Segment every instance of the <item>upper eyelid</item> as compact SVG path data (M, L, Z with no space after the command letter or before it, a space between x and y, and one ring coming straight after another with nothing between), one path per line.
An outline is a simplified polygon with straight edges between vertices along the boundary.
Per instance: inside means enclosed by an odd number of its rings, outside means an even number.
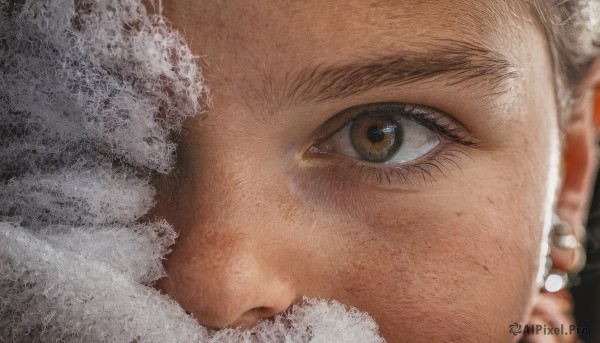
M428 106L417 104L393 102L379 102L351 107L340 112L325 123L325 127L317 130L317 132L326 131L322 136L313 142L313 144L319 144L325 142L335 134L353 121L367 114L371 111L378 109L393 110L400 110L407 114L408 120L412 120L439 134L445 139L471 146L477 145L478 141L467 128L452 116L440 110ZM448 122L444 124L440 123L443 120ZM336 123L334 128L330 128L334 123ZM345 118L339 118L340 115Z

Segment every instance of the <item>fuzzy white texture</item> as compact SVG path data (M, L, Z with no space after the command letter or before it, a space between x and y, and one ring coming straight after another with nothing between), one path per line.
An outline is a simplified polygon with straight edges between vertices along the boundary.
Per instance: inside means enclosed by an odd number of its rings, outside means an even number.
M180 131L184 118L200 113L205 90L197 61L183 40L160 15L149 14L139 0L118 0L78 1L76 9L73 0L42 0L16 1L0 0L0 198L0 341L17 342L316 342L383 342L375 323L367 314L333 301L308 299L269 321L262 321L252 330L207 330L175 302L152 288L152 282L165 275L162 261L176 237L170 225L163 221L149 223L141 220L152 206L155 192L149 180L151 173L166 173L172 170L176 146L170 137Z

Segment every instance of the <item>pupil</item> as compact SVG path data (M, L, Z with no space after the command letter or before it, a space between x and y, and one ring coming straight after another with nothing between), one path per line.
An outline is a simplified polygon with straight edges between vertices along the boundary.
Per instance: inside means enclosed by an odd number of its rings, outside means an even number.
M375 163L382 163L388 161L399 149L402 144L404 137L401 122L397 121L391 115L383 114L365 116L353 122L350 131L350 137L352 145L356 152L364 160Z
M374 125L370 127L369 128L367 132L368 139L372 142L379 142L383 141L385 137L385 133Z

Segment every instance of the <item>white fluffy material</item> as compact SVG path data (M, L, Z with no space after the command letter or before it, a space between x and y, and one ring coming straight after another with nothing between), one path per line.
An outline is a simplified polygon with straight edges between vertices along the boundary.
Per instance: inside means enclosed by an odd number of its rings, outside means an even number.
M205 91L196 59L178 34L174 32L160 15L150 15L138 0L119 0L77 1L77 8L72 0L42 0L16 1L0 0L0 206L0 341L21 342L383 342L372 319L366 314L332 301L309 299L271 320L262 321L251 331L226 330L208 331L176 303L150 286L165 274L161 261L175 240L175 233L165 221L148 223L141 219L153 205L154 190L149 181L151 174L171 171L176 146L170 138L179 131L184 119L201 111L200 101Z

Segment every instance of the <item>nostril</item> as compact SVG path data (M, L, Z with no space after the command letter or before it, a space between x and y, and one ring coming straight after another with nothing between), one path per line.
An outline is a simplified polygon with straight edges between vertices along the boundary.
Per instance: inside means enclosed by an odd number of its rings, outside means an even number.
M248 330L252 328L261 320L268 320L272 319L277 315L285 311L287 309L276 308L274 307L260 306L251 309L242 314L237 321L229 327L235 328L239 328L244 330Z
M275 316L276 314L280 312L276 309L271 307L261 306L249 310L249 312L259 318L266 318Z

